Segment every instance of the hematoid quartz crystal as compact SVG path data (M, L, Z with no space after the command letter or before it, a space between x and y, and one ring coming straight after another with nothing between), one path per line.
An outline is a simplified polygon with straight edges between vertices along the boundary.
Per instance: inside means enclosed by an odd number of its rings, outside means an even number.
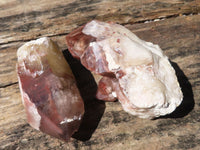
M84 104L77 87L76 82L71 70L62 53L54 42L49 39L47 37L28 42L18 49L17 54L18 58L17 69L18 77L22 99L23 104L24 104L27 117L29 124L34 128L42 131L52 136L59 138L63 140L68 141L74 132L78 130L82 118L84 113Z
M113 101L118 99L125 111L133 115L143 118L152 118L162 116L173 112L180 104L183 97L175 72L168 59L163 53L159 46L142 40L126 28L118 24L103 22L94 20L75 30L66 36L66 42L69 50L74 57L79 59L84 66L93 73L98 85L97 98L108 101Z

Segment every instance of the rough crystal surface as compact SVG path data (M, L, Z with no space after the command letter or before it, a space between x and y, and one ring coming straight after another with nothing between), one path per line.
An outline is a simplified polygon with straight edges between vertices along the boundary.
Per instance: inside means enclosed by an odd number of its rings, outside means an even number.
M56 44L47 37L28 42L18 49L17 54L18 58L17 69L18 77L22 99L26 112L28 121L31 126L38 130L40 130L50 135L63 140L68 141L74 132L78 130L82 118L84 113L84 105L79 93L75 80L70 68L63 55Z
M94 20L65 36L69 50L74 57L79 58L82 64L88 69L93 72L97 78L98 87L97 98L105 100L112 101L118 98L121 103L124 110L134 115L144 118L152 118L168 114L174 111L176 107L180 105L183 97L175 72L168 60L167 56L165 56L159 46L142 40L126 28L120 25L112 23L107 23Z

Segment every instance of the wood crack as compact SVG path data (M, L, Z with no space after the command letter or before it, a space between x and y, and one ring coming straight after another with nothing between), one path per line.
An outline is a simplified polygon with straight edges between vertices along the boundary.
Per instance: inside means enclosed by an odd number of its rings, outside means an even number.
M120 23L122 25L127 25L140 24L152 22L165 20L167 19L176 18L180 16L180 15L181 14L176 14L167 16L163 17L160 17L152 19L146 19L134 22ZM31 40L37 40L35 39L39 38L43 36L40 36L36 38L31 38L23 40L24 39L17 40L13 40L1 43L0 42L0 46L5 44L9 44L17 42L27 42ZM45 37L50 37L63 36L69 34L69 32L65 32L63 33L59 33L52 35L47 36ZM183 16L199 15L200 13L184 13L182 14L181 15Z
M5 85L0 86L0 90L2 88L6 88L10 86L18 84L18 82L12 82L14 83L10 83Z
M27 42L33 40L35 40L42 37L43 36L40 36L36 38L32 38L23 40L14 40L2 43L0 43L0 46L5 44L9 44L19 42ZM60 33L52 35L46 36L44 37L50 37L63 36L69 34L67 32L65 33Z
M152 22L161 21L167 19L175 18L181 16L189 16L196 15L200 15L200 13L185 13L181 14L175 14L163 17L153 18L155 19L150 19L142 20L134 22L130 23L132 22L122 23L120 24L122 25L128 25L139 24Z

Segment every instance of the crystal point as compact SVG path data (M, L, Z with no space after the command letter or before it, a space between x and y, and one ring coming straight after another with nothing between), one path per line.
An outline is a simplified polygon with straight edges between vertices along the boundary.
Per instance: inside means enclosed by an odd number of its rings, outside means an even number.
M17 54L18 58L17 69L18 77L22 99L26 112L28 121L31 126L38 130L40 130L50 135L63 140L68 141L72 134L77 131L81 122L84 112L84 105L81 97L77 88L75 79L68 64L65 59L62 53L56 44L47 37L28 42L18 49Z

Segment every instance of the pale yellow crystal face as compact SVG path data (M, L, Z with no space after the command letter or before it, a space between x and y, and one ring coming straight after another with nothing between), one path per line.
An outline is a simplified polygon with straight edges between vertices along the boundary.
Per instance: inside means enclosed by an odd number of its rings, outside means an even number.
M21 61L23 61L28 67L26 68L30 68L37 73L40 74L48 67L50 67L50 68L55 75L60 76L70 75L73 76L72 72L62 53L59 49L57 45L49 39L45 37L43 38L41 38L34 41L29 42L20 47L17 53L19 63Z

